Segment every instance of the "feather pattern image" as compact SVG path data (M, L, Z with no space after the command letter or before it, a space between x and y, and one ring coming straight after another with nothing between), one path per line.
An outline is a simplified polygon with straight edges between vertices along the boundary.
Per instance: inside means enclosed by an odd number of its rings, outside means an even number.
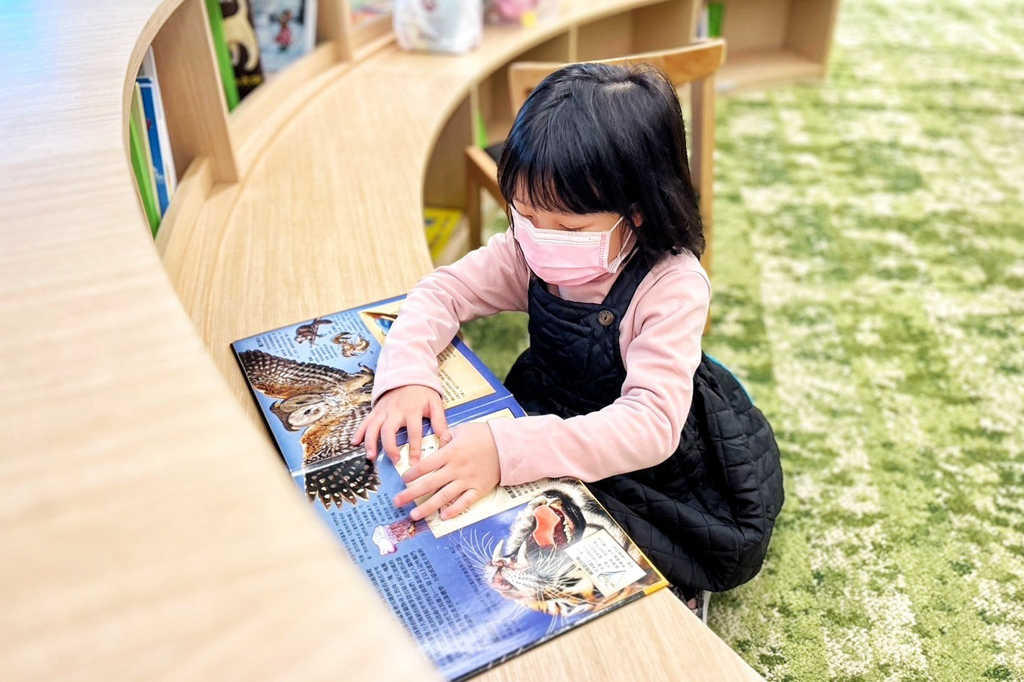
M354 373L323 365L283 358L257 350L248 350L238 354L241 364L253 387L278 401L269 408L287 430L302 431L303 467L312 469L305 472L305 490L311 502L318 499L329 509L332 504L340 508L344 500L355 505L359 499L367 500L379 487L379 478L374 464L367 459L364 448L351 446L351 439L363 419L369 414L374 375L372 368L361 365L360 371Z

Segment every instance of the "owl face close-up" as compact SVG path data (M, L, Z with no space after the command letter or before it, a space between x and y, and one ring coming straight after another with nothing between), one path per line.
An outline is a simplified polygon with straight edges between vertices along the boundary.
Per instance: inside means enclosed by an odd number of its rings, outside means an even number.
M307 426L317 421L330 411L331 403L328 397L321 394L304 394L295 396L274 405L272 409L281 419L284 425L290 430L295 431Z

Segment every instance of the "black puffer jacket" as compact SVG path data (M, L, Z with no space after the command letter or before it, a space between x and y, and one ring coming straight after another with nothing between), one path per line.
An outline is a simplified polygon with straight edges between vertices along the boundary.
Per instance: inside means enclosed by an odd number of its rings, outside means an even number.
M704 356L695 375L693 403L676 453L656 467L606 479L588 486L621 526L643 548L671 582L681 586L718 591L728 590L748 581L756 575L764 561L774 524L784 500L779 452L771 428L734 376L724 367Z
M763 563L774 524L783 503L783 483L779 452L770 426L733 374L703 354L694 378L693 403L677 449L663 464L588 484L591 491L658 568L676 586L722 592L754 578ZM618 326L646 270L633 258L620 274L602 304L575 303L555 296L542 281L534 278L529 289L530 347L515 363L505 384L529 414L556 414L565 418L598 410L618 399L626 373L620 356Z

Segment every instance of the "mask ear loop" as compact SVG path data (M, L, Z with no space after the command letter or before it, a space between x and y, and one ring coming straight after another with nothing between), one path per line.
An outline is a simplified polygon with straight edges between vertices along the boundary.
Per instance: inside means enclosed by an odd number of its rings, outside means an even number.
M623 257L627 240L631 233L629 230L626 234L620 237L620 249L615 258L607 262L605 267L608 272L614 272L620 268L627 259ZM611 233L621 224L625 225L625 216L621 216L617 223L607 232ZM612 263L616 263L615 268L612 270ZM633 252L631 248L630 254Z
M515 221L511 217L513 212L519 213L509 204L509 227L512 233L514 246L519 257L526 267L530 275L530 281L537 280L543 281L539 277L532 269L526 259L521 246L515 237L516 231Z

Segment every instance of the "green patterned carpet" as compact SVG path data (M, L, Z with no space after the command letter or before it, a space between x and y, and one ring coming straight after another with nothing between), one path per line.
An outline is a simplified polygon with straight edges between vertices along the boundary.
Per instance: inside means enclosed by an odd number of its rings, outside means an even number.
M842 0L828 81L823 85L786 88L719 100L713 329L704 347L739 374L776 429L785 467L787 499L764 570L752 583L712 600L710 626L768 680L1024 680L1024 310L1024 6L1017 0ZM468 325L467 336L495 370L503 373L526 342L523 316L502 316Z

